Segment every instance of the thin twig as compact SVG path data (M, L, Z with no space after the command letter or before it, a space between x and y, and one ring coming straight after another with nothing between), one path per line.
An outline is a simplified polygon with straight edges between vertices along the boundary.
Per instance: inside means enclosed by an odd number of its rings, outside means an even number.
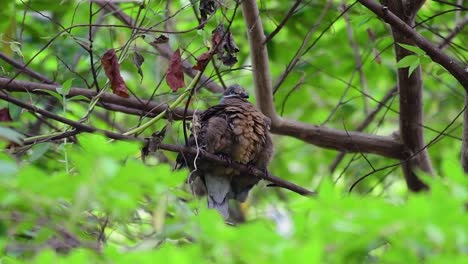
M265 44L269 42L284 26L286 23L294 13L302 1L303 0L296 0L296 1L283 18L282 20L275 29L275 30L268 35L265 40L263 44Z

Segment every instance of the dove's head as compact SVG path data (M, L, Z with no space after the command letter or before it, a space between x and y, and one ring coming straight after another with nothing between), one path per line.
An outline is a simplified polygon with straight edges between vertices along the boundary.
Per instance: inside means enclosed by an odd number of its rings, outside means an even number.
M236 84L231 86L224 92L223 99L230 98L238 98L245 99L249 98L249 94L239 85Z

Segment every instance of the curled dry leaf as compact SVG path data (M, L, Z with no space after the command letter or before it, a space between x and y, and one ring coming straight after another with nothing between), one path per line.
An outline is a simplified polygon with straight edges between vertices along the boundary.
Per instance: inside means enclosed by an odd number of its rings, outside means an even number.
M110 49L102 56L101 61L103 67L106 75L110 81L113 93L121 97L128 98L129 96L127 88L125 83L120 73L120 66L114 49Z
M218 52L221 50L222 53L222 48L223 42L222 44L224 32L224 28L223 24L219 24L212 32L212 36L211 40L212 44L212 49L213 49L217 52Z
M144 57L137 51L136 51L133 56L133 62L136 67L137 67L138 73L141 77L143 80L143 72L141 67L144 61Z
M197 64L192 67L192 69L200 71L203 71L210 60L212 56L212 52L210 51L208 51L204 53L197 58Z
M180 88L184 87L185 85L184 80L184 76L182 66L182 61L179 48L177 49L171 57L169 67L166 76L166 81L170 88L175 92Z
M208 16L209 16L216 12L218 5L217 0L200 0L200 4L199 7L201 18L201 23L199 24L204 24L208 18Z
M236 53L240 51L236 44L231 32L229 31L225 32L223 24L219 24L217 28L212 32L212 51L217 54L218 59L221 60L224 65L229 66L233 66L237 61Z

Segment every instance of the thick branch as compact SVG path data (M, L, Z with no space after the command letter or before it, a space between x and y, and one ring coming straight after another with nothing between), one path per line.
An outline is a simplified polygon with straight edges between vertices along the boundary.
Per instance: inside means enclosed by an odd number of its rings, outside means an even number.
M152 116L166 110L168 104L145 100L138 100L135 98L125 98L109 93L103 93L100 98L101 106L110 110L123 112L131 114L136 114L142 116ZM30 82L14 80L12 82L9 78L0 78L0 89L15 92L25 92L39 94L44 94L49 95L44 91L56 92L57 85L53 85ZM97 95L97 92L89 89L79 88L71 88L68 97L72 97L81 95L91 99ZM173 110L173 119L181 119L184 115L184 109L176 108L178 109ZM189 110L188 115L194 114Z
M198 154L198 157L202 159L206 159L210 160L227 167L231 167L242 172L251 174L252 175L271 182L275 184L276 186L287 189L302 195L315 195L315 192L312 192L306 189L276 176L270 174L258 169L254 168L248 168L250 167L233 161L228 161L213 154L205 152L200 153L197 149L192 148L180 145L173 145L161 143L158 147L162 149L181 153L185 155L189 154L194 156Z
M468 91L468 74L463 67L454 60L442 52L434 45L414 30L411 26L407 24L395 14L390 11L388 7L379 4L372 0L357 0L362 4L392 26L393 29L398 31L407 37L412 39L417 46L426 52L427 55L434 61L438 63L442 66L454 76L464 88L467 93Z
M280 126L272 127L272 132L277 134L293 136L304 141L321 147L348 152L359 152L376 154L395 159L404 159L403 152L403 145L399 142L388 136L380 136L357 132L349 131L348 132L329 128L305 124L284 119Z
M277 114L273 102L273 92L267 50L265 44L265 37L262 23L256 1L254 0L244 0L242 3L243 13L247 28L247 32L250 46L250 51L255 88L256 97L260 110L271 119L273 125L279 122L280 118Z

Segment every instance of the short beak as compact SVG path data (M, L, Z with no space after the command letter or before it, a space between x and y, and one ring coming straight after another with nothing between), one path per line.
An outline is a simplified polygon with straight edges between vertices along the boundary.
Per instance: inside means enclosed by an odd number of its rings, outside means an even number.
M241 97L244 98L249 98L249 94L245 92L243 92L242 94L241 92Z

